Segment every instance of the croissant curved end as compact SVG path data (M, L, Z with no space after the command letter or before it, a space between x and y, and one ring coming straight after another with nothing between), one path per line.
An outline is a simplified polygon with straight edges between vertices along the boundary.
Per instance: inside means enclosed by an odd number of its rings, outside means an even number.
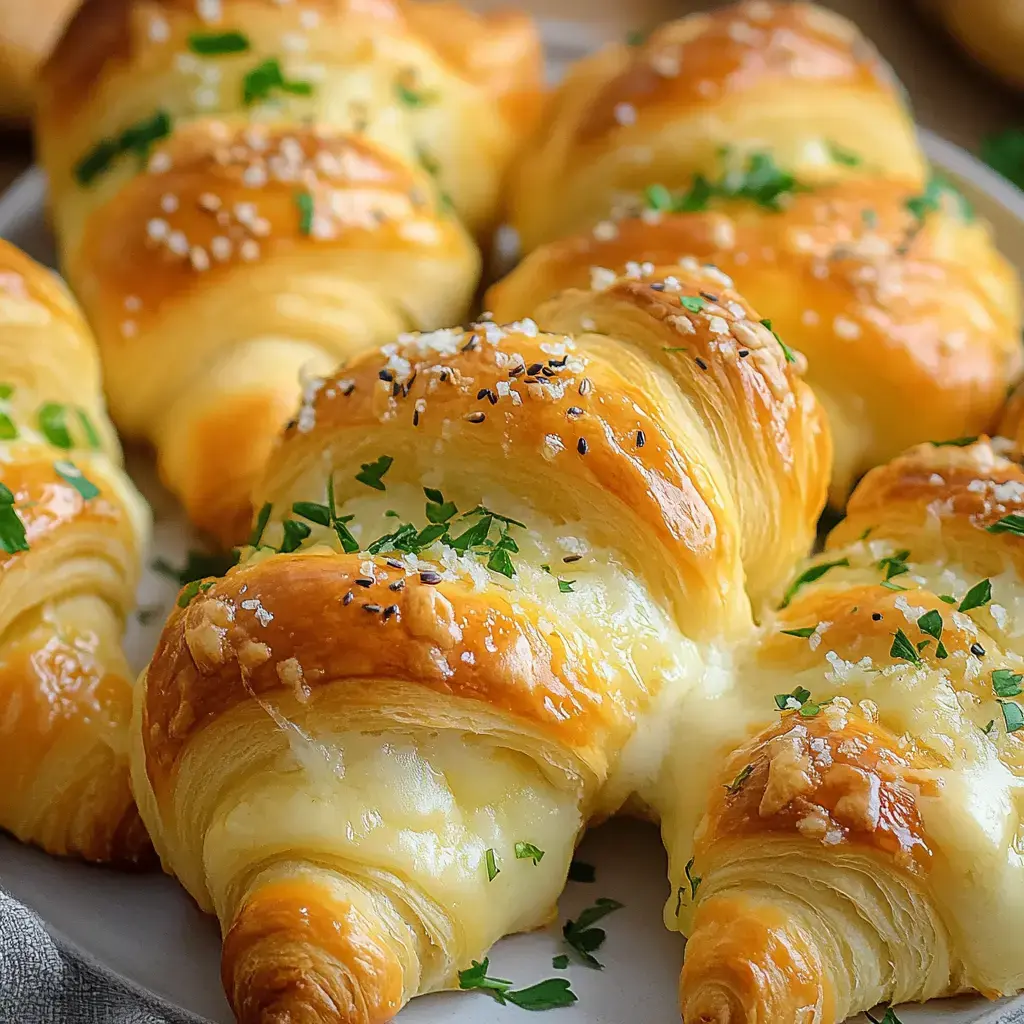
M772 907L758 907L752 899L723 893L703 900L697 913L693 932L688 942L679 986L683 1024L815 1024L834 1019L833 1000L823 963L802 931Z
M224 939L221 980L240 1024L317 1024L328 1019L344 1024L383 1024L395 1017L403 1002L403 968L397 956L374 931L369 921L352 904L339 898L314 881L286 880L265 885L246 901Z

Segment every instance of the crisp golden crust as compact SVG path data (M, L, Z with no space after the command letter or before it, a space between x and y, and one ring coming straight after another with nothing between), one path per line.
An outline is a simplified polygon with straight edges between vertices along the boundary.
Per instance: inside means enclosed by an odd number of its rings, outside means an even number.
M119 349L152 346L153 333L168 303L186 301L192 288L220 288L224 275L247 272L256 261L297 261L316 254L353 251L370 260L383 255L412 262L439 261L453 267L472 267L475 262L474 246L457 220L444 210L428 175L364 140L308 126L284 127L203 122L184 127L156 152L171 161L165 173L140 175L124 187L102 217L94 217L67 268L77 282L98 333L107 340L111 359L122 359ZM255 158L268 166L255 202L251 177Z
M390 0L321 0L308 6L251 0L202 5L178 0L91 0L82 7L42 73L37 138L48 177L63 263L99 337L113 417L124 432L153 442L162 474L195 523L229 545L249 513L248 495L280 425L300 395L299 369L320 375L352 352L408 329L427 329L463 320L477 282L481 257L468 231L485 235L498 217L498 192L507 164L535 117L540 88L539 44L532 20L522 15L477 16L445 4L408 5ZM228 450L239 453L224 476ZM154 362L153 352L175 354Z
M613 45L578 63L553 98L546 121L515 170L511 202L512 218L527 252L542 242L588 227L608 214L624 193L637 193L658 181L670 188L688 188L697 173L714 180L721 176L723 146L740 158L755 151L770 152L777 163L806 184L881 174L920 188L925 169L896 85L874 51L850 23L811 4L754 2L732 5L710 13L695 14L661 27L641 46Z
M539 630L535 616L492 588L478 593L464 584L426 583L421 575L376 559L371 576L359 555L312 554L276 557L234 570L171 617L155 653L146 681L147 698L143 729L147 753L146 772L159 800L168 797L180 755L206 724L243 702L286 693L315 702L321 689L345 686L345 702L355 708L372 705L383 681L426 688L461 699L484 702L495 711L577 750L581 759L601 761L603 744L624 725L623 708L600 697L592 643L569 627L563 632Z
M687 944L680 984L680 999L684 1024L757 1024L775 1022L835 1021L835 998L822 961L809 935L793 925L783 912L740 895L719 895L702 903L695 922L695 930Z
M486 304L500 318L533 314L545 299L566 287L585 287L596 266L621 272L629 262L667 265L689 255L720 267L757 309L770 311L773 326L787 343L808 356L807 378L830 414L836 450L831 498L841 504L860 475L921 440L960 437L990 428L1009 384L1020 374L1020 296L1015 274L995 249L985 225L965 220L954 198L920 220L906 206L916 193L900 182L869 178L794 194L778 213L743 200L715 204L707 212L680 214L647 213L589 233L541 247L487 294ZM906 395L914 395L914 416L906 416Z
M730 756L713 790L705 816L703 837L694 849L698 863L713 847L781 834L798 835L840 851L847 845L860 846L888 859L898 869L913 873L926 872L933 854L916 802L921 777L916 768L935 767L935 759L902 750L893 734L861 719L843 716L832 722L827 714L808 719L792 711L783 713L780 721ZM732 785L742 771L743 782Z
M240 1024L262 1024L277 1020L308 1024L337 1018L351 1024L386 1024L402 1006L403 983L401 965L392 951L375 940L372 924L351 904L339 902L329 890L313 878L282 879L260 888L252 898L247 900L225 936L221 979Z
M127 729L131 708L130 672L119 646L125 617L131 610L147 524L143 503L119 468L120 451L102 407L94 346L79 312L55 276L3 242L0 246L0 355L6 356L0 403L3 429L0 444L0 480L5 508L0 560L0 686L0 779L0 826L52 853L133 865L151 860L152 852L128 786Z
M747 587L756 604L775 595L786 568L811 543L807 528L824 502L822 471L832 452L823 412L799 377L805 365L802 355L784 348L721 271L688 258L676 267L631 264L625 280L615 281L613 273L595 275L595 292L569 290L537 308L535 315L542 328L570 332L586 331L627 338L651 360L664 366L684 387L709 426L710 449L701 450L704 459L716 458L729 483L730 507L740 523L739 537ZM649 330L638 329L637 307L651 320Z

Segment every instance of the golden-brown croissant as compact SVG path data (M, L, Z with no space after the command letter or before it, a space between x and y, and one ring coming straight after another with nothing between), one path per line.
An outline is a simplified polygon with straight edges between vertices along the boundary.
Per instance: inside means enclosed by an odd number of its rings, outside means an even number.
M564 287L582 287L647 262L660 266L689 257L718 266L767 315L785 343L808 356L808 380L828 411L836 450L830 499L840 506L860 475L919 441L971 435L990 429L1009 385L1020 373L1021 296L1017 274L995 249L988 229L953 188L937 177L925 184L913 130L897 91L863 38L837 16L805 4L746 2L659 28L641 47L614 46L579 63L555 97L542 135L524 153L513 188L512 216L527 249L572 230L584 232L542 245L487 296L486 306L499 319L536 315L541 302Z
M922 1000L974 989L992 998L1024 989L1024 958L1015 939L1023 911L1021 798L1024 752L1021 537L1024 532L1024 474L1004 442L921 446L867 475L849 500L847 517L789 587L780 612L767 618L747 653L738 655L731 688L690 695L679 720L703 723L675 745L658 793L677 897L666 908L666 922L688 934L681 985L684 1024L835 1022L880 1002Z
M0 827L55 854L74 854L96 861L138 862L152 852L130 792L128 774L128 723L131 711L131 672L120 647L124 621L133 604L143 544L148 533L148 510L122 471L120 450L102 403L97 353L86 323L57 278L5 242L0 242L0 561Z
M539 52L534 27L524 15L471 16L449 4L424 5L388 0L330 0L308 8L266 0L197 4L189 0L89 0L76 16L42 73L37 137L50 182L54 217L65 270L99 336L112 415L122 430L155 443L163 476L197 524L231 541L248 520L250 488L278 431L299 398L301 369L309 383L354 350L412 328L436 327L461 319L476 285L480 256L467 230L483 233L494 220L498 187L513 149L532 118L538 94Z
M940 22L967 52L990 71L1018 89L1024 89L1024 2L1020 0L919 0L919 5Z
M710 268L618 280L600 293L565 295L566 319L585 311L594 328L575 336L539 333L533 321L406 335L344 367L311 393L269 464L251 542L238 568L185 590L136 691L132 754L134 790L163 863L222 925L224 986L240 1021L379 1022L419 993L448 988L501 936L549 921L577 838L587 820L612 813L656 774L671 735L661 727L687 691L721 672L729 647L752 630L751 604L774 598L810 538L826 492L829 443L822 412L758 314ZM721 300L693 310L680 300L713 289Z

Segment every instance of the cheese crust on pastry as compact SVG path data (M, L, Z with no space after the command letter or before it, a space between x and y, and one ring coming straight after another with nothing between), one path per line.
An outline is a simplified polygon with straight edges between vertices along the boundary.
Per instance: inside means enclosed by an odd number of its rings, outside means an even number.
M596 326L575 337L540 332L532 321L408 335L343 367L310 393L267 468L251 545L238 567L184 595L138 688L132 754L134 787L161 859L224 930L224 986L240 1020L384 1021L414 995L457 985L457 975L502 935L544 925L552 916L575 843L586 822L612 814L651 779L663 755L656 723L700 680L713 651L750 634L752 606L776 599L824 501L829 447L821 410L753 309L724 288L722 310L683 311L663 280L622 279L600 295L582 295ZM710 270L678 279L688 294L722 285ZM538 863L515 856L517 842L545 851Z
M120 646L125 618L132 609L142 550L149 533L149 511L121 468L121 452L102 403L98 360L94 343L81 314L57 278L5 242L0 242L0 459L0 827L53 853L128 864L146 860L153 853L128 787L128 745L132 676Z
M99 337L112 414L122 431L155 444L163 477L196 523L228 543L239 539L248 521L250 492L276 435L301 395L300 370L308 378L328 372L342 357L406 330L435 328L462 319L477 283L481 258L471 235L485 233L496 221L498 189L508 162L539 105L539 43L526 15L473 16L451 4L423 5L387 0L324 0L301 8L265 0L232 0L212 7L179 0L88 0L75 17L42 73L37 139L49 180L63 267Z

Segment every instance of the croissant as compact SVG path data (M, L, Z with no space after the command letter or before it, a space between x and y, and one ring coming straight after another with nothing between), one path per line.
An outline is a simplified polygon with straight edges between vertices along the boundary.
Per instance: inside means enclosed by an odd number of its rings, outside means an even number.
M74 854L94 861L140 862L153 854L129 789L128 744L132 675L120 647L124 621L133 606L142 549L149 531L148 509L121 469L121 453L102 404L97 352L82 316L56 277L5 242L0 243L0 497L0 827L55 854Z
M746 653L737 658L733 687L728 693L690 692L680 719L713 724L673 746L659 796L678 810L662 823L680 896L666 907L666 922L688 934L681 984L684 1023L838 1021L880 1002L919 1000L973 990L992 998L1024 989L1024 962L1017 941L1022 904L1020 781L1024 768L1019 558L1024 519L1024 474L1006 442L982 439L965 447L922 445L865 476L824 548L791 583L779 612L766 618Z
M1008 387L1020 374L1021 294L1016 272L994 247L990 231L952 186L937 177L925 184L911 124L895 90L866 41L837 16L805 4L748 3L683 19L660 29L641 47L614 46L579 63L554 100L541 143L525 150L513 188L512 217L527 248L570 232L583 232L541 245L484 300L498 319L532 315L543 328L542 302L565 287L582 287L643 263L665 265L687 257L716 265L770 320L784 341L809 359L808 379L828 413L835 445L830 501L841 506L862 473L924 440L967 436L991 429ZM907 395L913 395L913 415L906 415Z
M505 166L538 105L539 47L532 21L517 15L475 16L452 5L333 0L308 8L266 0L197 4L175 0L90 0L83 5L42 72L37 133L41 159L49 175L55 225L65 271L99 337L112 416L123 432L154 443L163 479L181 498L193 522L229 543L250 519L250 491L278 431L300 398L300 370L308 387L350 352L408 329L437 327L462 318L476 285L481 258L469 232L484 233L496 215L496 197Z
M670 736L661 726L671 710L752 628L751 606L774 600L810 538L825 496L829 447L823 413L759 315L710 268L616 281L593 295L567 297L567 319L585 310L594 327L576 336L540 333L532 321L412 334L356 358L311 393L268 465L252 536L237 568L184 590L137 688L132 730L132 786L163 864L222 926L224 987L240 1021L368 1022L388 1020L416 994L459 986L496 938L545 924L553 915L573 849L585 822L611 814L642 788L649 790ZM679 299L712 289L721 300L693 313Z

